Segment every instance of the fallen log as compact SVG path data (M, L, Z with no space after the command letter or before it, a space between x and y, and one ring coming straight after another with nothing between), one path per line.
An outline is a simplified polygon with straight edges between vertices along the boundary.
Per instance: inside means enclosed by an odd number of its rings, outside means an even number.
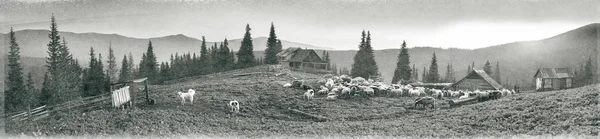
M329 120L329 118L323 116L315 115L304 112L294 109L288 108L291 112L305 116L309 117L317 121L318 122L325 122Z
M462 105L468 103L472 102L476 102L478 99L478 97L467 97L469 98L460 99L456 99L452 100L452 99L448 101L448 102L451 107L454 106Z

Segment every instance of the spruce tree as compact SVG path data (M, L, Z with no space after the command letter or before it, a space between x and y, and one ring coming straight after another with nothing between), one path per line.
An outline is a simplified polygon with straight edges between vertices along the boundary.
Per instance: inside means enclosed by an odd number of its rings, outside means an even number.
M122 61L121 71L118 79L119 82L125 82L132 79L130 79L130 73L131 75L130 71L129 67L131 67L127 64L129 63L126 55L124 55L124 57Z
M97 59L93 47L90 50L90 59L89 66L86 70L83 85L83 95L84 97L95 96L100 94L104 91L105 79L104 80L105 74L104 76L103 70L102 61L100 57Z
M350 72L352 77L356 77L369 78L369 76L373 76L378 75L378 68L376 63L374 59L373 50L370 43L371 42L370 35L370 31L366 36L364 30L362 33L362 37L361 41L359 45L359 50L355 56L354 57L354 63L352 64L352 68Z
M486 74L491 75L489 76L494 75L491 73L493 73L491 65L489 61L487 61L484 66L483 69L484 70Z
M453 83L455 79L454 74L454 72L451 64L448 64L447 66L447 70L445 78L444 82L445 81L447 83Z
M153 51L153 48L151 40L149 40L147 51L145 54L146 54L146 58L143 65L145 70L142 74L144 75L142 76L148 77L149 82L152 83L156 83L158 78L158 70L157 63L158 65L157 59Z
M425 68L424 66L422 75L421 79L423 83L429 82L426 80L429 78L427 77L428 73L426 67Z
M275 28L272 22L271 25L269 36L267 40L264 59L266 65L267 64L277 64L278 62L276 55L278 52L279 54L278 47L278 42L277 37L275 33Z
M427 82L434 83L438 83L440 78L438 71L437 59L436 58L435 52L434 51L433 56L431 62L431 64L429 68L429 72L427 76Z
M6 79L6 86L5 105L6 112L12 112L20 110L24 110L26 107L26 103L23 102L27 99L28 93L26 89L25 89L23 77L23 68L19 62L20 58L20 49L16 40L15 34L12 28L9 34L9 46L8 65L8 69Z
M50 103L49 101L53 94L50 91L50 83L49 85L50 80L48 76L48 72L47 71L44 75L44 77L42 87L40 91L40 95L38 99L39 103L39 105L46 105Z
M28 93L26 97L26 99L25 103L29 105L27 106L31 108L33 107L37 107L39 103L37 99L38 99L39 94L39 90L36 89L34 85L35 83L32 76L32 74L31 72L27 74L27 80L26 89Z
M324 60L327 64L328 62L327 69L331 69L331 64L330 66L331 62L330 57L328 51L324 56Z
M237 62L238 68L245 68L253 66L256 62L255 61L255 57L253 51L253 47L249 24L247 24L245 31L246 29L246 31L242 41L241 44L240 48L237 54L238 60Z
M109 80L111 82L116 82L118 79L118 74L117 76L118 71L117 67L116 58L113 51L112 44L112 42L109 46L109 54L107 63L108 65L107 69L108 77L110 77L106 80Z
M412 70L410 66L409 54L406 48L406 44L404 40L403 42L400 51L399 55L397 57L397 61L396 68L394 72L394 75L392 79L392 83L396 83L399 81L404 80L402 81L407 81L411 80L412 73L411 75Z
M210 66L213 67L213 71L211 73L217 72L221 72L223 70L218 68L218 54L219 50L217 46L217 45L216 41L212 47L211 48L210 56L211 54Z
M496 83L502 84L501 80L501 76L500 71L499 62L497 62L495 73L495 75L496 79L494 79L498 82Z
M589 56L589 58L586 63L584 69L583 74L582 78L583 76L582 82L583 80L583 86L592 84L594 79L595 79L594 75L595 69L593 68L591 56Z
M128 66L129 72L129 74L128 79L131 80L135 78L135 73L136 69L135 68L133 56L131 52L130 52L128 56L129 56L127 62L129 63L127 63L129 67Z

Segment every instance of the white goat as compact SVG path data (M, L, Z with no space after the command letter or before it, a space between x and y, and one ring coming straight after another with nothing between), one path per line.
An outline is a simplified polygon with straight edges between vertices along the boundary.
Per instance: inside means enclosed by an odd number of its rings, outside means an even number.
M314 90L313 89L309 89L307 92L306 91L304 95L308 98L306 99L309 100L313 98L314 96Z
M195 94L195 90L191 89L189 89L188 92L185 93L181 92L177 92L181 100L181 104L184 105L186 99L189 99L190 103L193 104L193 98Z
M229 102L229 106L230 106L232 111L238 113L239 111L239 102L236 100L231 101Z

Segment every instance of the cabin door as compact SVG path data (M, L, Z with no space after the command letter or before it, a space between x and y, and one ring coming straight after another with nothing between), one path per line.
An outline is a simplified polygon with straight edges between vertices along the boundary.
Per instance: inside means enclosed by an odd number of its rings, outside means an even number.
M542 88L542 79L540 78L536 78L536 90L538 90Z

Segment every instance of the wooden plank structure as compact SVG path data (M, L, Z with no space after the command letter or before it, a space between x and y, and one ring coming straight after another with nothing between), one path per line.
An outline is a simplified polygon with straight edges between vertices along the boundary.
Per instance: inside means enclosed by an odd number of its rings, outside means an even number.
M314 50L310 49L303 49L296 47L291 47L282 51L276 55L278 59L279 63L283 67L298 71L311 72L329 72L329 63L325 62Z
M32 109L28 109L27 111L19 113L15 115L10 116L9 115L7 119L12 120L22 121L27 120L35 121L49 116L49 112L45 104L42 106Z
M123 101L129 101L129 106L133 106L135 103L137 91L142 91L145 95L147 104L152 104L153 101L150 99L149 94L148 86L147 77L143 78L141 78L127 81L123 82L112 83L110 87L112 93L111 97L113 101L113 107L119 107L115 105L123 106L122 100ZM142 88L138 87L141 82L143 86ZM112 90L115 88L120 88L116 90ZM116 94L114 93L123 93L121 94ZM124 91L127 90L127 93ZM126 89L123 88L128 88Z
M500 84L499 84L492 78L482 70L472 69L472 71L463 78L457 82L451 85L450 88L454 90L495 90L503 88Z
M445 89L451 87L451 85L454 83L428 83L416 82L414 83L410 83L411 86L415 87L419 87L438 89Z
M552 90L567 89L572 87L572 83L574 76L570 68L542 68L537 70L534 76L534 81L536 85L536 91L543 91Z

